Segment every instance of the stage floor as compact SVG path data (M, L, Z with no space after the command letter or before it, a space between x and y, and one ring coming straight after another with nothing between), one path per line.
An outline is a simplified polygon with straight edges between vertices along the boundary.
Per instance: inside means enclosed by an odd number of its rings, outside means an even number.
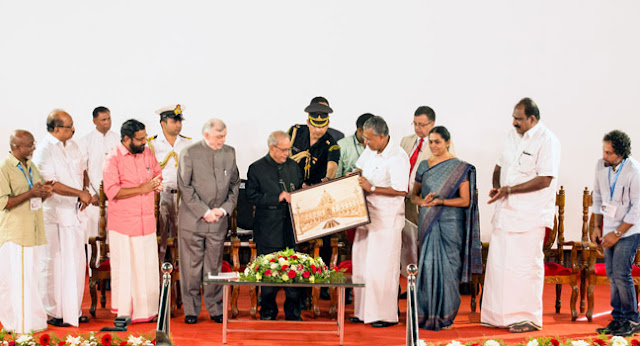
M463 296L460 310L452 329L437 332L420 330L421 339L434 343L447 343L453 339L464 343L496 338L509 343L522 342L531 337L549 336L578 339L596 338L595 329L610 323L609 286L603 285L597 286L595 292L595 305L593 322L589 323L583 314L579 314L578 321L572 323L569 308L570 291L567 285L563 288L561 314L554 314L555 294L555 285L544 285L544 314L543 327L541 331L519 334L511 334L502 329L485 328L479 324L480 319L479 306L477 312L470 313L470 296ZM181 309L171 321L171 335L176 345L191 346L221 345L221 325L211 321L204 305L196 325L188 325L184 323L184 316ZM400 300L400 324L386 328L375 328L365 325L346 322L345 331L345 345L405 345L406 300ZM294 334L290 333L271 334L252 333L229 333L228 338L228 345L338 345L338 337L330 335ZM105 326L113 326L114 315L109 312L109 293L107 299L107 308L103 309L98 306L96 318L87 323L81 324L79 328L70 327L66 328L51 327L48 331L60 336L70 333L85 333L96 331ZM239 318L249 318L249 299L248 288L244 287L241 291L238 304L240 309ZM130 325L129 332L153 335L156 327L155 322ZM90 298L87 284L83 302L83 314L89 315ZM321 301L321 320L328 320L328 301ZM279 319L283 320L282 304L284 300L284 293L281 289L278 296L280 311ZM310 328L302 323L294 325L288 324L292 330ZM312 321L312 312L303 310L303 319ZM346 307L347 318L353 314L353 303ZM279 328L284 327L284 323L275 321ZM403 291L406 287L406 280L402 280ZM129 333L117 333L122 337Z

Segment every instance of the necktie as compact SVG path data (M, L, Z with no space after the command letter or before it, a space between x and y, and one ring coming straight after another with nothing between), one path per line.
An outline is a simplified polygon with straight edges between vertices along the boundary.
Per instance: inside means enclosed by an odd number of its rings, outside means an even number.
M411 171L412 172L416 162L422 146L424 138L420 138L418 145L414 152L412 154L410 158L410 170L409 175L411 175Z

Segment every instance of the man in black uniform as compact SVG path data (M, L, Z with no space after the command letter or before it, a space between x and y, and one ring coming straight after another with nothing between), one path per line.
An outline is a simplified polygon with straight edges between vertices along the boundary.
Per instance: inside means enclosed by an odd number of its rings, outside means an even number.
M267 155L250 165L247 176L246 189L246 194L248 201L256 206L254 230L254 237L259 255L296 247L288 205L290 201L290 192L301 188L303 181L302 175L295 161L288 157L291 146L289 136L280 130L271 134L268 139L269 151ZM275 320L278 313L278 309L275 299L279 288L263 286L261 290L261 305L260 316L261 320ZM286 320L301 320L300 288L284 288L286 297L284 308Z

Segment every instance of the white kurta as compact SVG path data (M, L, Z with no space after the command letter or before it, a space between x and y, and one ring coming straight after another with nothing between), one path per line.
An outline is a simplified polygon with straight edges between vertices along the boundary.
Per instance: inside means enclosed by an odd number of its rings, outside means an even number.
M104 135L94 128L90 133L80 139L78 143L83 155L83 159L87 168L90 183L89 188L92 195L99 195L100 185L102 182L102 173L105 157L120 141L120 136L113 131L109 131ZM87 217L86 228L86 239L93 237L98 236L99 220L99 207L91 205L86 208Z
M560 145L555 135L540 122L520 137L513 129L505 143L503 152L498 162L501 169L501 186L515 186L540 176L554 177L549 187L533 192L510 195L496 202L496 208L493 220L494 230L491 237L486 269L481 315L481 322L486 325L498 327L507 327L515 323L526 321L542 328L542 297L544 281L544 258L542 249L546 227L552 228L555 209L555 195L560 159Z
M366 323L379 321L398 322L398 309L397 300L400 269L401 234L404 223L404 196L388 196L368 194L367 201L371 223L357 228L353 246L353 278L355 282L364 282L366 287L354 289L355 300L354 305L354 315ZM409 162L406 153L390 140L383 152L379 154L366 148L355 165L362 170L362 175L377 187L390 187L398 191L404 191L408 183Z
M77 197L63 196L55 193L44 202L43 207L47 243L38 258L41 262L42 278L40 292L47 315L57 318L61 318L67 323L77 326L79 317L81 313L81 305L84 289L84 285L86 261L84 252L85 232L81 221L86 215L77 208ZM83 189L83 175L86 168L81 151L76 143L72 140L68 140L65 145L49 133L38 146L34 154L33 162L37 164L43 180L53 180L77 189Z
M4 267L3 278L0 282L0 300L3 305L0 309L0 321L4 329L10 331L21 334L41 331L47 329L47 317L38 291L39 271L37 267L36 253L42 250L43 245L31 247L24 247L11 242L5 242L0 248L0 262Z

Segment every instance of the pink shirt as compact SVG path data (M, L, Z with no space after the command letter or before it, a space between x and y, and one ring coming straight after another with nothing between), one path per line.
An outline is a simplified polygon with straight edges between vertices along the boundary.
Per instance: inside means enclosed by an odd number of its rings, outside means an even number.
M147 146L143 153L134 155L120 142L106 157L103 170L103 183L105 193L109 201L108 208L107 230L112 230L128 236L139 236L148 235L156 232L156 222L154 210L154 193L152 192L123 199L113 199L122 188L132 188L137 187L156 176L160 175L162 171L152 151Z

